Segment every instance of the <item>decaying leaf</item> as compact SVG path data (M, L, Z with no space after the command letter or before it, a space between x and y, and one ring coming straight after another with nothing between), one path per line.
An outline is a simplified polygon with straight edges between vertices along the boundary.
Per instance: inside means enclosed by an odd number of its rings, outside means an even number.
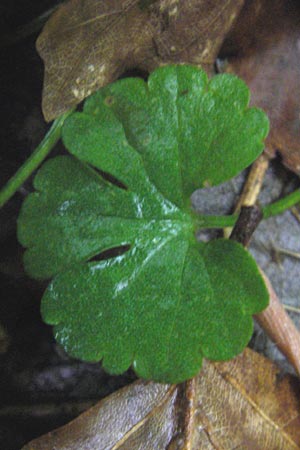
M22 450L48 450L52 449L67 450L105 450L112 449L133 450L138 449L149 450L166 448L175 431L175 402L177 394L177 390L175 386L143 382L139 381L118 391L100 402L96 405L65 426L34 441L25 446Z
M191 63L211 68L223 40L240 10L244 0L211 1L207 0L100 0L71 0L61 6L53 15L45 27L37 42L37 48L45 63L45 73L43 99L43 110L46 120L51 120L79 102L101 87L113 81L127 69L134 68L149 72L160 65L170 63Z
M248 450L291 450L300 448L300 429L299 380L290 376L281 377L280 371L272 362L258 354L247 349L244 353L232 361L224 363L206 364L202 375L198 379L196 386L196 397L198 402L192 448L196 450L231 449Z
M267 152L273 156L279 151L283 158L284 164L295 173L300 173L300 33L300 4L298 0L252 0L246 2L245 6L236 22L236 25L226 41L222 52L224 56L229 55L229 64L226 70L235 73L243 78L249 86L252 93L252 103L261 107L267 112L271 122L271 129L267 142Z
M45 450L57 448L61 450L95 450L126 449L130 450L165 449L218 450L222 449L259 450L291 450L300 448L300 429L299 380L291 376L281 377L279 370L272 362L248 349L233 361L222 363L205 363L204 371L194 381L195 409L190 419L192 427L188 440L185 440L185 414L182 396L183 392L181 387L139 381L111 395L67 425L41 437L26 445L22 450Z

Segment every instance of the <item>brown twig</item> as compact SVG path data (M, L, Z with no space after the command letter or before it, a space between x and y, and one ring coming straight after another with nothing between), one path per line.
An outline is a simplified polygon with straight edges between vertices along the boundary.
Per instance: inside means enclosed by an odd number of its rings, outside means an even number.
M255 204L259 195L264 179L267 170L269 165L269 158L264 152L253 164L250 171L245 184L241 195L236 205L235 210L237 212L240 210L241 206L251 206Z
M300 214L296 206L295 206L291 208L291 211L294 216L299 223L300 223Z
M195 377L179 385L178 384L177 397L177 411L179 412L177 420L178 421L177 432L174 436L172 440L169 444L167 448L169 450L192 450L192 444L193 436L195 425L195 418L196 404L195 406L196 398L196 377Z
M267 276L260 270L265 282L269 293L270 303L268 307L261 313L255 316L258 322L293 366L300 376L300 334L298 330L278 298ZM239 241L246 247L253 232L259 221L255 219L256 215L256 211L249 207L255 204L260 191L269 161L268 157L263 154L253 165L239 201L236 206L235 211L242 211L234 229L229 238ZM243 231L243 227L247 221L247 216L249 220L250 226L246 225L245 231ZM249 206L247 208L243 210L243 206ZM254 213L254 220L251 219ZM230 232L227 228L226 233Z
M244 246L247 247L255 230L259 224L263 216L261 209L257 205L252 206L241 206L240 214L229 238L236 241L240 243Z
M269 165L269 158L264 152L253 164L250 171L245 184L243 190L235 207L234 213L238 213L242 206L251 206L255 205L263 183L264 177ZM232 228L224 228L224 237L229 238L232 232Z
M182 450L192 450L192 437L194 429L195 404L196 395L195 390L196 378L192 378L194 379L189 380L185 383L185 387L186 399L187 403L185 411L184 420L183 445Z

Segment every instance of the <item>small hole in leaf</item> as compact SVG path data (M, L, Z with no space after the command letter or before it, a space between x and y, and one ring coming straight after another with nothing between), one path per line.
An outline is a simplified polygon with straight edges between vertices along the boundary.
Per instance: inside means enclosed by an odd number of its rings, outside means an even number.
M124 245L112 248L104 251L92 257L87 261L89 262L93 262L111 259L122 255L127 252L130 248L131 247L128 243L128 245Z
M125 190L128 190L128 187L114 176L100 169L93 167L91 168L95 171L104 179L115 186Z

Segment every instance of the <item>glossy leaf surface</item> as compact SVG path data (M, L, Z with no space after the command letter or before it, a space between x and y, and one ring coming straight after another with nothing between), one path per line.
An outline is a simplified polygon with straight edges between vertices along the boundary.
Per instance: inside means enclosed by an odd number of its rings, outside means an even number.
M110 373L119 374L132 365L139 376L159 381L175 383L191 377L199 370L203 356L212 359L227 359L239 353L247 343L252 333L252 314L259 312L267 305L267 293L254 261L239 244L224 239L201 244L196 241L193 216L189 211L189 197L195 187L222 182L236 174L250 163L262 150L262 141L268 129L267 119L260 110L247 108L249 93L244 83L232 76L218 76L208 83L205 73L191 66L172 66L159 69L152 74L147 84L138 79L124 79L100 91L86 101L83 112L73 114L64 126L63 139L66 146L76 159L67 156L55 158L46 163L36 176L34 184L37 191L25 201L19 221L19 239L28 249L24 256L28 273L37 278L54 277L42 300L42 314L46 322L54 325L56 338L72 356L91 361L101 361ZM116 256L109 258L101 252L120 247L124 249Z

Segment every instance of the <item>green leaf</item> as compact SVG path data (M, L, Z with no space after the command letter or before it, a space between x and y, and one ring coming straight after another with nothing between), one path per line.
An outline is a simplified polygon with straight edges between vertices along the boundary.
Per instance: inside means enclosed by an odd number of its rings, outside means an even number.
M139 79L128 78L121 80L99 91L85 102L84 113L74 114L63 129L64 142L71 153L83 160L111 173L127 185L128 177L135 178L134 168L128 167L128 172L124 173L124 164L131 164L137 153L142 157L143 164L150 179L164 196L180 207L187 204L190 196L195 189L207 185L216 185L233 177L255 160L264 148L263 140L268 132L268 119L262 111L254 108L247 108L249 100L249 91L243 81L232 75L218 75L209 82L205 73L192 66L169 66L158 69L150 75L148 84ZM107 149L111 159L107 160L106 152L95 152L95 145ZM137 151L129 155L129 145ZM116 150L121 144L122 150Z
M250 339L252 331L252 315L267 306L268 298L265 286L253 259L239 244L222 239L206 243L196 242L194 216L189 206L189 198L194 188L208 184L216 184L236 174L254 160L262 150L269 123L260 109L248 108L249 92L244 83L235 77L226 75L217 76L209 82L204 72L192 66L170 66L156 70L146 83L139 79L124 79L101 90L86 101L83 112L73 114L64 124L63 139L67 148L76 158L64 156L48 161L38 173L34 181L36 191L26 199L19 216L18 231L20 242L27 248L24 259L27 272L37 278L53 278L42 300L42 314L45 321L53 325L56 338L71 355L89 361L101 361L109 373L120 374L132 365L139 376L163 382L178 383L198 373L203 356L212 359L228 359L239 353ZM114 256L103 252L114 249Z

